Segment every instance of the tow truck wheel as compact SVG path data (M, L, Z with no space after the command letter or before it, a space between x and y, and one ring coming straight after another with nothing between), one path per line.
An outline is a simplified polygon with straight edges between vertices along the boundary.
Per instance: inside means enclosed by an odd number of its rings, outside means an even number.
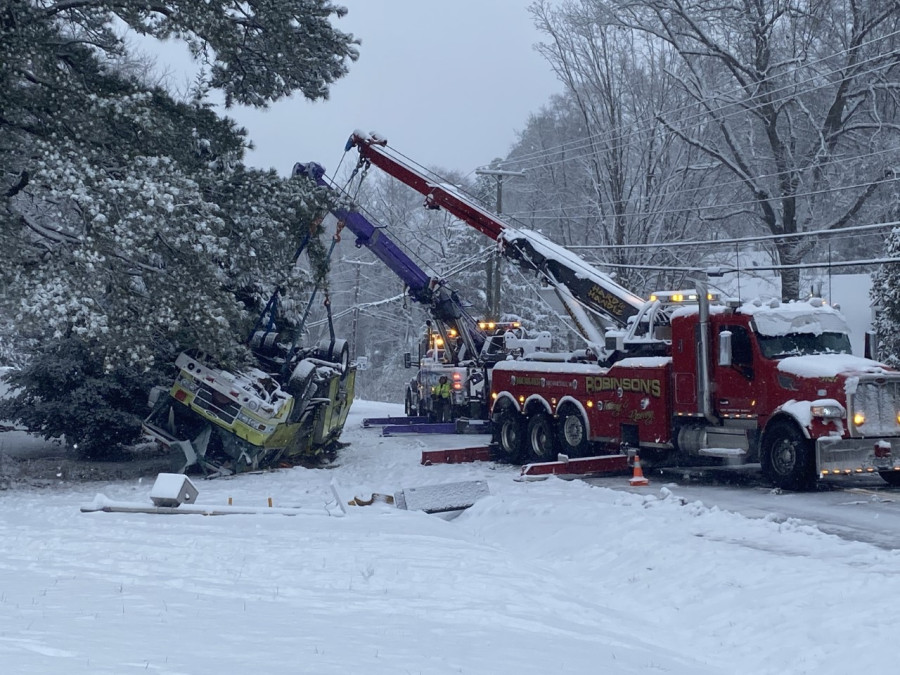
M414 409L412 401L412 394L411 390L407 387L405 398L405 415L409 417L416 416L417 411Z
M765 476L779 488L795 490L809 490L815 485L815 474L814 455L812 443L807 439L796 425L786 420L781 420L773 423L764 436L761 455L762 468Z
M528 444L531 457L540 462L555 461L557 457L555 431L552 418L547 413L541 413L533 416L529 419L527 431Z
M562 411L559 415L558 435L560 452L572 457L582 457L587 455L588 447L588 436L586 426L583 418L577 410L570 406Z
M507 409L501 415L497 425L498 429L497 438L501 452L507 461L515 463L520 462L524 452L526 430L524 417L512 409Z
M900 486L900 471L880 471L879 474L883 480L891 486L897 487Z

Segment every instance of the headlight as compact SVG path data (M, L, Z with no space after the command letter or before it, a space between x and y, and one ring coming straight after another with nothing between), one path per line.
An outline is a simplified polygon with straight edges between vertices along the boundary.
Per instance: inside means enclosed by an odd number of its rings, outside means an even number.
M258 420L252 418L243 412L242 411L237 413L237 420L241 422L253 430L262 432L266 434L270 433L275 429L275 425L268 425Z
M863 425L866 420L865 414L861 413L862 412L858 412L853 415L853 424L858 427Z
M246 407L250 410L254 412L256 412L259 408L259 403L256 401L251 399L246 402Z
M844 411L843 407L837 404L819 404L811 406L811 413L813 417L833 419L840 419L844 417Z

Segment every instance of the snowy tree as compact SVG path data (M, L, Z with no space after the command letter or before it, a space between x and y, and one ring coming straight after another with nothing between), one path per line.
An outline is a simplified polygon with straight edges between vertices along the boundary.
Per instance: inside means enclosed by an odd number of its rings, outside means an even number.
M344 13L326 2L309 0L235 5L228 2L155 4L139 2L5 3L0 24L0 79L3 83L2 142L5 199L0 232L6 250L13 252L7 296L18 299L18 313L23 324L59 337L73 333L105 347L108 358L141 361L149 358L157 331L187 330L190 341L223 352L241 325L240 305L226 292L254 277L261 280L288 266L273 264L273 253L290 249L323 201L299 182L280 188L276 176L241 168L245 134L198 99L179 104L161 89L147 87L126 69L111 67L106 60L127 57L123 41L110 27L123 23L135 31L159 38L181 37L211 69L206 87L223 89L229 101L261 106L298 90L311 99L327 96L327 85L346 71L345 59L356 57L352 37L335 31L326 19Z
M14 420L47 439L57 438L64 435L79 457L95 459L117 459L121 457L122 443L132 439L146 413L147 395L153 384L152 372L117 365L111 372L83 340L70 338L45 342L38 345L28 362L18 369L11 371L7 379L11 387L21 393L13 397L0 400L0 419Z
M658 121L668 132L704 155L720 176L697 201L708 218L716 218L724 228L750 235L760 230L776 235L850 225L881 215L890 182L895 180L898 142L897 91L900 83L896 47L900 13L894 0L809 2L802 0L710 3L705 0L578 0L563 3L561 13L579 18L585 29L601 34L615 29L642 36L644 45L654 44L675 56L675 60L659 69L692 104L658 111ZM777 260L784 265L799 264L808 250L808 241L795 238L776 239ZM799 296L799 270L793 267L782 272L782 294L785 300ZM535 4L539 12L546 3Z
M871 301L876 310L876 316L873 327L876 341L874 357L894 367L900 367L900 295L897 291L900 286L900 264L884 264L872 276ZM900 229L894 228L887 237L885 246L887 257L900 259Z
M276 286L306 281L292 264L295 250L330 205L330 196L306 181L283 181L273 172L252 171L241 166L247 133L216 113L204 96L211 90L221 90L227 103L263 106L298 91L311 100L323 98L357 54L353 37L334 29L329 20L346 12L324 0L265 0L249 4L214 0L203 3L170 1L151 4L139 0L54 2L0 0L0 241L6 256L0 279L5 317L14 319L20 331L44 342L34 354L39 360L61 348L69 359L86 358L109 373L158 367L179 349L196 345L231 361L239 360L253 314ZM182 39L205 68L191 100L177 102L169 92L151 84L126 47L124 29L158 39Z
M698 225L695 210L684 195L694 193L710 170L696 161L697 151L679 142L677 138L658 118L660 111L683 106L685 95L670 84L669 73L675 60L672 48L637 32L598 22L592 4L537 2L530 7L537 26L548 38L538 47L564 86L564 94L553 99L540 114L533 117L509 159L526 168L533 197L522 215L544 225L549 234L558 229L563 244L605 246L600 259L615 266L611 270L628 287L641 291L652 285L647 278L659 276L647 266L664 267L675 263L671 250L628 248L622 246L704 237L704 227Z

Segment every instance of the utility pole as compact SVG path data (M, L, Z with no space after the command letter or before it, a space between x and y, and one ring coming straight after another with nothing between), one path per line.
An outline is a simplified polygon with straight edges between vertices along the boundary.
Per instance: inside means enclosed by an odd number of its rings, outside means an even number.
M493 320L499 320L500 302L501 259L498 252L494 252L486 262L486 282L488 310ZM502 215L502 190L503 182L508 178L525 176L524 171L511 171L491 169L476 169L476 175L493 176L496 180L496 211L498 215Z
M355 360L359 356L358 343L359 317L360 313L359 306L361 283L361 276L360 269L362 265L370 266L376 264L373 262L365 262L358 259L356 260L342 260L342 264L356 265L356 269L354 289L354 295L352 303L353 307L351 327L350 350L350 354L351 360Z

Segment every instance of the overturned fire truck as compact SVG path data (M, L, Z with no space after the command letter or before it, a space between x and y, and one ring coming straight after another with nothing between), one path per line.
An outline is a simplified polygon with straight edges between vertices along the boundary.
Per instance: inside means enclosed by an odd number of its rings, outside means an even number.
M210 477L304 462L311 463L334 454L341 444L339 439L354 397L356 366L350 360L348 342L335 336L331 306L326 293L324 303L330 335L311 346L301 344L308 315L325 280L320 278L313 289L298 326L288 326L280 310L281 289L276 287L250 334L246 344L256 364L238 373L222 367L213 356L195 349L177 356L178 374L170 388L158 387L151 393L151 412L143 424L143 434L184 455L180 471L199 471ZM331 215L310 229L294 256L295 263L324 226L335 226L328 259L340 237L341 225Z

